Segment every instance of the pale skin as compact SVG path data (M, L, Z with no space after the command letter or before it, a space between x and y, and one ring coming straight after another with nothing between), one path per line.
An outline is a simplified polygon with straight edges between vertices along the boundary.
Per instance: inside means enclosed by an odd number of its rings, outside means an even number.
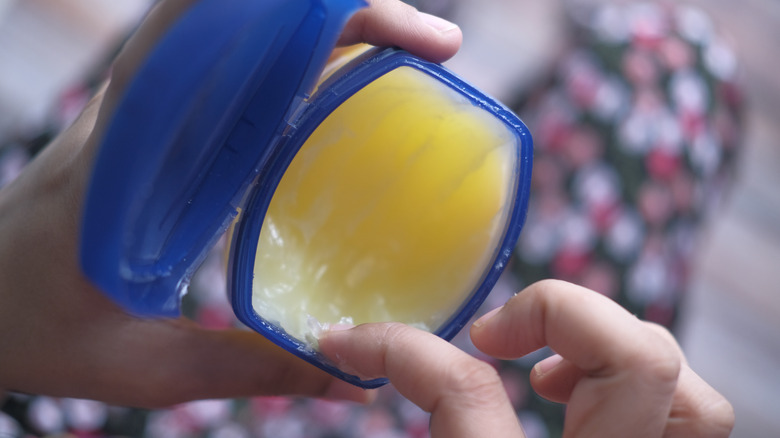
M469 330L475 346L488 355L504 359L517 358L548 345L558 353L536 364L530 376L531 386L544 398L567 405L564 437L727 437L733 426L734 416L731 404L690 369L677 343L668 331L657 325L641 321L607 298L590 290L562 281L548 280L531 285L499 308L478 319ZM494 368L430 334L404 325L392 324L368 324L344 331L331 331L319 341L321 350L344 368L365 378L387 376L401 394L431 414L432 437L524 437L500 378Z
M95 289L79 271L77 252L79 215L94 154L121 92L158 37L193 0L168 0L153 10L116 60L109 84L93 99L76 122L41 153L14 183L0 190L0 376L0 389L39 394L95 399L122 405L160 407L195 399L295 394L368 402L372 394L334 378L282 350L255 333L238 330L210 331L184 319L148 320L130 317ZM549 281L533 285L470 329L475 345L486 353L500 358L517 357L548 344L564 358L542 361L531 375L532 386L543 396L569 405L565 432L570 436L727 436L733 424L733 413L727 401L691 371L674 339L660 328L638 320L604 297L567 283ZM523 436L498 376L491 367L430 334L396 324L374 324L326 334L321 343L323 352L345 367L367 377L387 376L403 395L432 413L432 433L442 437L489 436ZM363 42L378 45L396 45L436 62L453 56L462 41L458 27L422 13L395 0L375 0L351 19L340 40L341 45Z

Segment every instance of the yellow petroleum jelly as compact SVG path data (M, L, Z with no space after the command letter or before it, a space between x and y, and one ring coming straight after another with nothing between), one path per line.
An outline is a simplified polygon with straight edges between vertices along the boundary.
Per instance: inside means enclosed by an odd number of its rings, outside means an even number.
M343 103L314 131L291 163L271 201L260 236L254 270L253 307L258 314L300 340L316 341L317 329L325 324L399 321L433 331L453 315L478 285L503 233L514 180L515 140L513 133L496 118L435 79L411 67L400 67L377 79Z

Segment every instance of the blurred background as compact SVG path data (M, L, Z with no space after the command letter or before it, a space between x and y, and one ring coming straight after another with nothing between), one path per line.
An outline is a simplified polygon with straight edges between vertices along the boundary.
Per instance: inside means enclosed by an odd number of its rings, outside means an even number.
M706 220L687 298L677 325L677 334L693 368L734 404L737 417L734 437L764 437L780 435L780 409L777 400L780 389L780 286L780 124L776 123L780 108L780 62L774 42L780 41L780 4L775 0L693 0L710 15L738 57L740 83L745 97L744 132L734 185ZM105 62L149 7L150 0L0 0L0 137L3 178L10 179L26 160L20 145L46 141L49 135L69 124L88 96L83 91L85 77L96 81L95 73L105 69ZM564 5L556 2L524 0L429 0L415 3L424 10L452 18L464 31L463 50L447 65L478 87L507 102L541 80L567 42L562 23ZM0 438L17 429L0 416ZM575 5L597 2L581 0L568 2Z

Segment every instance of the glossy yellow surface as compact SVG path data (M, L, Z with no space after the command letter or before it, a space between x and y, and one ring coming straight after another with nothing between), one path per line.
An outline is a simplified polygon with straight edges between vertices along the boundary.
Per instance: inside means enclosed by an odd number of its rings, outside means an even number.
M503 232L514 175L515 150L513 133L503 124L438 81L410 67L401 67L379 78L345 102L324 121L302 147L285 174L271 202L258 244L253 291L253 307L263 318L276 323L298 339L313 339L319 324L399 321L433 331L455 312L480 281Z

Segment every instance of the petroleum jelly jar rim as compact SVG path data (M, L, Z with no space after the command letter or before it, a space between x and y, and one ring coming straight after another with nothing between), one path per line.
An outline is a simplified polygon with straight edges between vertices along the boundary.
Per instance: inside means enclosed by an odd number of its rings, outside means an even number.
M373 388L388 383L386 379L365 380L344 372L305 342L292 337L280 327L257 313L252 302L255 259L264 217L276 189L289 165L305 141L328 115L358 91L390 71L403 66L410 67L432 77L467 98L472 104L485 110L502 121L517 137L516 146L518 161L514 167L514 184L509 211L499 243L479 282L454 314L447 319L434 333L446 340L452 339L463 327L485 299L508 262L525 219L530 181L532 148L531 136L524 124L509 109L483 94L442 66L425 61L398 49L389 48L377 49L365 53L343 67L324 82L306 104L306 108L275 149L274 155L259 173L259 177L240 215L231 239L228 267L228 291L234 311L242 322L286 350L341 379L365 388Z

